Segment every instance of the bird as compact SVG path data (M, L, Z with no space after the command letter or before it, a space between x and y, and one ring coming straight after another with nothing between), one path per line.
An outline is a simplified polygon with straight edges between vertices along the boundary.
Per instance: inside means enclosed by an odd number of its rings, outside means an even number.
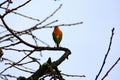
M57 26L55 26L52 34L54 42L55 42L57 47L59 47L59 45L62 39L63 34L59 27Z

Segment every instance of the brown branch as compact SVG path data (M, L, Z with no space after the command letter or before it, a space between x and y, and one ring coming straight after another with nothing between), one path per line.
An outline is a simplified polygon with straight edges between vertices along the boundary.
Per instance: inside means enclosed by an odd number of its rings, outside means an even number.
M28 63L33 62L35 62L39 64L39 66L41 66L40 62L37 60L41 60L39 59L34 58L36 57L32 57L29 55L28 57L33 60ZM25 52L24 53L27 55ZM22 62L22 64L23 64L23 63ZM24 62L24 64L25 64L25 63ZM27 64L27 63L26 62L26 64Z
M23 40L12 31L14 30L11 30L7 24L5 22L3 18L1 18L2 21L7 30L14 36L19 40L21 40L19 41L26 45L30 47L34 48L34 50L24 57L19 61L18 60L17 64L21 62L22 61L27 57L32 54L35 50L39 51L46 50L56 50L67 51L65 52L70 54L70 51L69 50L65 48L60 48L62 47L58 48L56 48L52 47L54 48L48 47L43 47L35 46L26 42ZM59 60L54 63L54 64L58 65L62 63L62 61L64 61L67 56L68 58L68 54L64 54L64 56L62 56ZM8 67L1 72L1 74L7 70L8 69L14 66L15 65L17 65L15 64L13 65L12 65ZM64 59L64 57L65 57L65 58Z
M22 66L19 65L21 64L15 64L17 65L16 67L14 64L16 63L12 61L12 63L5 63L6 65L10 65L15 68L22 71L30 73L35 73L32 71L26 70L29 68ZM18 67L17 66L19 66L25 68L27 69L23 69Z
M35 60L34 60L22 63L18 64L19 65L23 65L35 62L39 62L37 61L41 59L37 59ZM40 66L40 63L39 64Z
M20 40L20 42L30 47L35 49L36 50L40 50L38 51L45 50L65 50L62 48L63 49L59 48L56 48L48 47L36 46L26 42L14 33L13 30L11 30L4 20L5 19L1 18L2 21L7 30L15 37L19 40Z
M23 69L19 68L20 67L12 66L15 68L21 71L27 72L33 74L34 72Z
M72 26L76 25L83 24L83 22L75 22L77 23L65 24L61 24L49 26L47 25L40 27L38 27L38 29L47 28L52 28L56 26L60 26L58 27L63 26Z
M65 24L60 24L56 26L72 26L76 25L83 24L83 22L75 22L77 23Z
M0 37L0 43L5 41L9 41L13 38L15 37L11 35L13 34L7 34L5 35ZM26 30L17 32L16 30L15 33L15 34L19 36L26 34L28 34L28 36L30 32L31 32L33 31L28 29ZM35 36L33 35L36 39L37 40L46 45L49 46L47 43L39 39ZM57 22L57 20L53 21L45 25L46 26L47 26L55 22ZM7 30L3 32L0 32L0 34L6 32L7 32ZM0 25L1 26L3 27L3 25ZM36 29L38 29L37 27ZM4 26L4 28L5 28L5 27ZM31 36L32 35L30 35L30 36ZM7 39L7 37L8 37L8 38ZM10 43L10 45L11 45L11 44Z
M60 4L60 5L51 15L47 17L42 21L37 25L39 25L43 23L55 14L62 6L62 4Z
M0 9L1 7L1 6L8 2L7 0L1 3L0 4Z
M14 46L20 43L20 41L17 42L9 45L4 46L2 47L7 47Z
M73 75L62 73L61 74L68 77L87 77L84 75Z
M2 49L15 51L20 52L30 52L34 50L26 50L28 49L24 50L17 49L11 48L1 47Z
M28 29L18 32L15 31L15 34L19 36L25 34L27 34L31 31L39 29L44 28L53 23L58 21L59 20L52 21L54 22L49 23L44 26L40 27L36 27L38 26L44 22L51 17L61 8L62 4L51 14L51 15L47 17L42 21L34 26ZM67 24L61 24L58 26L69 26L81 24L84 22L77 22L79 23ZM8 36L12 35L14 34L9 34L5 35L5 36L0 39L2 39ZM32 47L36 47L35 46L27 44L28 45ZM7 39L4 40L10 40L8 39L13 38L11 37ZM43 41L39 40L40 42L45 43ZM26 42L22 40L22 41L26 43ZM53 26L52 25L52 27L53 27ZM21 40L20 41L21 43Z
M22 16L22 17L30 19L36 21L40 21L40 20L26 15L24 14L19 13L14 11L10 12L16 15ZM0 8L6 10L8 8L2 7ZM9 9L8 10L9 12Z
M112 66L106 73L101 80L104 80L106 78L104 77L108 77L107 76L113 68L117 65L120 60L120 56L117 60Z
M97 80L102 71L104 66L109 53L111 48L113 36L114 34L114 27L112 30L112 34L111 34L109 46L106 54L105 55L102 65L97 75L96 76L95 80Z
M8 4L7 3L6 14L7 12L8 10L9 12L9 7L12 2L11 0L7 0Z
M1 74L0 78L2 76L7 77L16 78L18 77L8 74ZM9 80L7 79L2 79L5 80Z
M9 40L14 37L11 34L7 34L0 37L0 39L1 41L0 42L6 41ZM8 37L7 39L4 39L5 38ZM7 31L6 31L7 32ZM11 37L10 36L11 36ZM3 40L2 39L3 39Z
M33 61L30 61L23 63L18 64L15 62L6 58L2 58L2 60L7 61L10 63L5 63L5 65L11 65L16 63L16 65L24 68L25 69L30 70L34 71L33 70L22 65L26 64L31 63L36 61L31 60ZM41 59L36 59L39 60Z
M32 34L34 33L30 32L27 34L30 35L34 41L36 45L37 46L38 46L37 41L38 41L46 45L47 46L49 46L47 43L39 39L34 35Z
M21 16L35 21L39 21L41 20L31 17L27 16L23 14L16 12L11 12L13 13Z
M2 15L2 17L3 17L9 13L14 11L24 6L32 0L29 0L27 1L26 2L22 4L17 7L7 11L7 12Z
M56 10L47 17L42 21L30 28L25 30L21 31L21 33L25 33L31 31L38 29L40 29L36 26L38 26L45 22L46 21L56 13L62 6L62 3ZM41 27L44 28L46 26ZM48 25L48 24L47 23L47 25Z
M50 73L49 66L48 68L49 63L48 65L49 61L49 58L48 61L41 66L34 74L27 79L28 80L32 80L30 79L37 80L38 80L38 78L42 77L42 76ZM61 48L51 48L50 50L54 49L55 51L55 49L58 50L66 52L57 60L53 62L51 62L51 66L53 70L54 69L58 66L67 58L68 60L68 56L72 53L71 52L69 49L60 47Z
M22 61L27 57L33 53L34 51L35 50L32 51L27 55L17 62L10 66L6 68L1 72L0 73L1 74L10 68L14 66Z
M52 68L53 69L54 69L62 63L67 57L68 60L68 56L72 53L71 52L69 49L61 47L57 48L58 47L45 47L33 45L25 41L21 38L20 39L19 35L26 34L27 34L32 31L40 28L41 27L37 27L46 21L50 18L61 8L62 4L51 14L42 21L37 24L34 26L30 28L19 32L15 31L12 30L6 23L4 19L4 18L7 14L12 12L22 7L27 4L27 3L31 1L32 0L28 0L28 1L21 5L17 7L7 11L7 12L2 15L0 15L1 20L4 26L4 28L5 28L11 33L7 35L12 37L9 38L14 38L14 37L18 39L16 40L20 40L14 44L7 45L6 47L8 47L13 46L17 44L22 43L25 45L27 45L27 46L32 48L32 49L31 51L27 50L31 53L28 54L20 60L19 61L12 64L10 64L12 65L6 68L1 72L0 73L1 74L7 70L12 67L17 67L15 66L19 64L25 59L27 58L25 57L30 57L32 60L33 58L29 56L34 52L37 51L41 52L40 51L46 50L53 51L58 51L56 50L60 51L64 51L65 53L57 60L51 63L50 65ZM48 72L49 74L49 70L48 66L46 67L45 67L42 65L33 75L28 78L28 79L31 78L35 79L47 74ZM79 23L67 24L61 24L58 26L70 26L75 25L82 24L82 22L77 22ZM59 20L54 20L56 21L53 21L49 23L44 26L42 26L42 28L46 27L51 24L58 21ZM3 48L6 49L17 51L21 51L25 52L24 50L20 50L11 48ZM31 37L35 37L33 38L34 40L35 38L36 37L32 34L33 36ZM37 40L37 38L35 39Z
M7 30L15 37L19 40L21 40L19 41L30 47L34 48L37 47L33 45L26 42L14 33L13 30L11 30L4 20L5 19L1 18L2 21Z
M65 51L65 54L59 58L60 59L52 63L55 65L58 65L62 63L67 57L68 59L68 57L71 53L69 49L61 47L57 48L58 47L36 47L36 49L32 51L20 60L12 65L6 68L1 72L0 73L1 74L10 68L24 60L25 58L29 56L35 51L40 51L45 50L54 51L58 50L61 51Z

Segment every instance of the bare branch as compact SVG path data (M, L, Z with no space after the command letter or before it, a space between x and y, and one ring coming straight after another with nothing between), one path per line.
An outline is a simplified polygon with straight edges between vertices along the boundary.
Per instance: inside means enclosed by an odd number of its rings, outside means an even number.
M18 77L8 74L1 74L0 78L2 76L7 77L16 78ZM3 80L7 80L9 79L5 79Z
M84 75L71 75L69 74L61 73L62 75L70 77L87 77Z
M7 4L7 0L1 3L0 4L0 9L1 7L1 6L5 4L6 2Z
M39 21L41 20L31 17L27 16L23 14L16 12L11 12L13 13L21 16L32 20Z
M3 46L4 48L7 47L14 46L20 43L20 41L17 42L9 45Z
M83 24L83 22L79 22L75 23L65 24L61 24L50 26L45 26L47 27L44 26L39 28L45 28L43 27L48 28L53 28L55 26L60 26L58 27L63 26L72 26L76 25Z
M10 68L14 66L22 61L27 57L33 53L34 51L35 50L32 51L27 55L17 62L6 68L1 72L0 73L1 74Z
M14 11L24 6L32 0L29 0L27 1L26 2L22 4L17 7L7 11L6 13L1 16L2 17L3 17L9 13Z
M37 41L38 41L48 46L50 45L45 42L41 40L34 35L33 35L31 31L29 31L31 32L27 34L30 35L33 39L36 45L37 46L38 46Z
M40 21L40 20L26 15L24 14L19 13L17 12L14 11L10 12L15 14L23 17L26 18L36 21ZM0 8L6 10L8 8L2 7ZM8 10L9 12L9 9Z
M30 47L34 48L37 47L33 45L26 42L14 33L13 30L11 30L4 20L5 19L1 18L2 21L7 30L15 37L19 40L21 40L19 41Z
M5 63L5 65L11 65L15 63L16 63L16 65L21 67L25 69L35 71L32 69L28 68L22 65L26 64L31 63L36 61L31 60L33 61L30 61L23 63L18 64L15 62L6 58L2 58L2 60L7 61L10 63ZM39 60L41 59L36 59Z
M22 69L18 67L14 66L12 66L21 71L27 72L33 74L34 72L26 70L27 69Z
M10 4L12 3L11 0L7 0L8 4L7 3L6 14L8 10L9 11L9 9L8 9Z
M42 21L30 28L26 30L20 32L23 32L21 33L27 32L38 29L41 29L36 26L38 26L45 22L46 21L56 13L62 6L62 3L52 14L47 17ZM41 27L44 28L46 26ZM48 24L47 23L47 25L48 25Z
M0 18L3 24L4 25L0 25L1 27L6 28L4 29L8 31L1 37L0 38L0 42L4 42L11 41L10 43L1 47L2 49L6 50L10 50L18 52L21 52L26 54L26 55L19 60L15 62L9 59L6 59L6 61L10 61L8 62L10 63L5 63L5 65L7 64L8 66L8 67L1 71L0 74L0 75L2 74L9 69L13 67L14 68L16 68L22 71L32 73L33 75L28 78L28 79L32 77L34 80L34 78L38 78L44 75L49 74L52 72L53 72L51 76L53 77L50 79L54 79L56 78L61 79L63 80L62 76L58 68L57 69L58 65L59 65L66 59L68 59L68 57L71 53L71 52L68 48L60 47L49 47L49 45L42 41L33 34L32 31L37 30L43 28L50 28L55 26L49 26L52 24L56 22L58 22L58 20L54 20L48 23L43 26L39 26L41 25L49 19L54 15L55 15L56 12L61 9L62 5L61 3L58 8L53 11L53 13L52 13L44 19L41 21L38 19L33 18L16 12L13 12L24 6L32 0L27 0L26 2L12 9L9 9L10 2L9 1L6 8L4 8L0 6L0 8L3 8L6 12L3 13L3 15L0 15ZM10 27L6 22L4 17L8 14L10 13L13 13L29 19L39 21L38 24L36 24L28 29L26 29L22 31L16 31L10 28ZM32 54L36 52L40 52L44 50L55 51L62 51L66 52L59 58L55 61L50 63L50 65L48 62L47 68L40 64L39 60L41 60L36 58L37 57L32 57L31 53ZM32 62L37 62L39 65L39 69L35 72L34 73L31 71L27 69L28 68L23 66L23 65L31 63L34 63ZM22 35L26 35L31 36L34 41L36 45L34 45L30 43L25 41L21 36ZM23 50L15 48L17 46L15 45L20 45L22 42L24 46L25 45L33 49L29 50L26 50L28 49ZM81 24L84 22L76 22L78 23L66 24L60 24L57 26L69 26ZM40 41L42 43L47 45L47 47L42 46L38 46L38 41ZM30 58L31 60L32 61L24 62L23 64L23 60L27 59L25 58ZM55 71L56 72L56 73L55 72L54 74L54 69ZM4 60L5 61L5 58L3 58ZM27 55L26 52L28 53ZM45 68L45 73L44 71ZM56 75L56 74L57 72L57 76ZM6 75L5 77L7 78ZM50 73L49 71L50 69ZM7 33L8 32L10 33Z
M120 60L120 56L117 60L112 66L106 73L101 80L104 80L113 68L117 65Z
M60 4L60 5L51 15L47 17L42 21L37 25L39 25L43 23L55 14L62 6L62 4Z
M102 71L105 64L106 60L111 48L113 36L114 34L114 27L112 30L112 34L111 34L109 46L107 52L105 56L101 67L97 75L96 76L95 80L97 80Z
M30 52L34 50L29 50L25 49L27 50L23 50L11 48L2 47L2 49L14 51L21 52Z
M27 80L32 79L36 80L44 75L52 73L51 72L49 68L49 65L50 65L52 69L54 69L59 65L67 58L68 60L68 56L72 53L71 52L69 49L60 47L61 48L55 48L57 47L53 48L57 50L64 51L65 52L59 59L53 62L50 61L50 57L47 62L46 62L42 65L41 66L34 74L27 79ZM52 48L50 49L48 50L50 50L54 49ZM48 63L52 63L50 64Z

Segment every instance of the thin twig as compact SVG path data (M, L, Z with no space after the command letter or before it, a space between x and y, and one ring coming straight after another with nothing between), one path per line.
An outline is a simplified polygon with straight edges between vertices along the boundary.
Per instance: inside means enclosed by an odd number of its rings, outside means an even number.
M28 70L30 70L34 71L34 70L24 66L22 65L30 63L34 62L36 62L32 60L32 61L27 62L18 64L15 62L6 58L2 58L2 60L8 61L10 63L5 63L5 65L10 65L16 63L16 65L24 68ZM41 60L39 59L38 59L36 60Z
M10 12L12 13L23 17L26 18L36 21L40 21L40 20L26 15L24 14L23 14L13 11L14 12ZM2 7L0 8L6 10L8 8ZM8 10L9 12L9 9Z
M106 73L101 80L104 80L106 78L104 77L108 77L107 76L113 68L117 65L120 60L120 56L117 60L112 66Z
M1 17L3 17L9 13L14 11L24 6L32 0L29 0L27 1L26 2L22 4L17 7L7 11L8 12L4 13Z
M45 25L41 27L41 26L36 29L47 28L48 28L48 26L56 22L58 22L58 20L55 20L51 22L47 24L45 24Z
M60 6L52 13L47 17L39 23L33 26L32 28L29 28L29 29L20 32L28 32L33 30L39 29L37 26L41 25L43 23L48 20L51 17L62 7L62 4L60 4ZM41 27L44 28L45 26ZM49 25L47 24L47 25ZM41 28L40 29L41 29Z
M51 15L47 17L42 21L37 25L39 25L43 23L55 14L62 6L62 4L60 4L60 5Z
M28 49L24 50L23 50L11 48L2 47L2 49L15 51L20 52L30 52L34 50L26 50Z
M7 0L1 3L0 4L0 9L1 7L1 6L5 4L7 1Z
M75 22L77 23L65 24L60 24L56 26L72 26L76 25L83 24L83 22Z
M70 77L87 77L84 75L71 75L69 74L61 73L62 75Z
M1 76L14 78L18 78L17 77L9 74L1 74ZM5 78L4 80L6 80ZM8 79L7 78L7 80L8 80Z
M9 47L14 46L22 42L19 41L17 42L9 45L3 46L5 47Z
M41 60L34 57L32 57L29 55L27 56L31 59L32 59L33 62L35 62L40 66L41 65L39 61L37 60ZM25 55L28 55L26 53L25 53L24 51Z
M20 67L12 66L15 68L21 71L27 72L33 74L34 72L23 69L19 68ZM11 63L11 65L12 65L12 64Z
M49 26L47 25L40 27L38 27L38 29L47 28L52 28L56 26L60 26L58 27L63 26L72 26L76 25L83 24L83 22L78 22L74 23L66 24L61 24Z
M8 26L3 18L1 18L2 21L7 30L15 37L19 40L21 40L19 41L30 47L35 48L36 46L29 43L28 43L15 34L12 29Z
M72 26L76 25L83 24L83 22L77 22L75 23L65 24L61 24L50 26L45 27L47 28L51 28L55 26Z
M7 5L6 12L9 11L9 7L11 2L11 0L7 0L8 4Z
M33 53L34 51L35 50L32 51L27 55L17 62L10 66L6 68L1 72L0 73L1 74L10 68L14 66L22 61L27 57Z
M39 21L41 20L31 17L27 16L23 14L16 12L11 12L13 13L21 16L32 20Z
M95 78L95 80L97 80L102 71L105 64L106 60L111 48L113 36L114 34L114 27L112 30L112 34L111 34L109 46L106 54L105 55L102 65L98 73Z

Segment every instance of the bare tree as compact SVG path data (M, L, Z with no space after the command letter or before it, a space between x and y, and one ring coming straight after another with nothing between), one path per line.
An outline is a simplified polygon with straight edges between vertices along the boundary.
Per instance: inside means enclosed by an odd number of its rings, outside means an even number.
M85 75L72 75L66 74L60 71L58 67L59 65L67 59L71 53L70 49L69 49L65 47L52 47L44 41L43 41L36 36L33 32L46 28L54 28L54 26L60 26L58 27L65 26L72 26L81 24L84 22L77 22L66 24L60 24L54 25L54 23L58 22L58 20L54 20L50 22L45 24L46 21L52 17L61 9L62 5L61 3L58 8L55 9L53 13L52 13L44 19L42 20L37 19L23 14L16 11L18 10L24 6L26 6L30 2L33 0L29 0L25 2L24 2L16 7L10 9L10 5L14 5L14 1L10 0L6 0L2 2L0 4L0 21L1 19L0 28L0 56L1 64L2 62L5 66L4 68L0 73L0 78L4 80L7 80L11 78L14 78L18 80L45 80L45 78L49 77L50 80L64 80L63 75L65 76L76 77L85 77ZM28 26L28 29L23 30L19 31L12 29L10 25L7 22L5 18L5 17L10 14L12 14L17 15L21 17L29 19L37 22L38 23L33 26ZM39 53L43 51L54 51L57 53L58 51L62 51L64 52L62 56L58 57L60 58L55 61L51 61L53 60L49 57L43 64L41 64L40 59L40 57L35 57L31 55L37 53ZM109 53L111 46L115 28L112 29L112 34L111 34L109 46L104 58L103 63L97 75L96 74L95 80L98 80L98 78L102 71L106 62L107 57ZM9 58L3 57L4 54L9 54L5 52L7 51L9 52L11 51L18 55L18 57L21 52L24 56L16 61L12 60ZM24 72L31 75L27 78L25 77L27 76L22 76L16 77L15 74L9 74L8 70L13 68L16 69L17 69L21 72ZM120 60L120 58L118 58L114 64L111 67L105 74L101 79L104 80L113 68L117 65ZM39 68L35 71L31 68L24 66L28 64L37 65L38 65ZM34 42L34 44L32 44L26 41L22 36L23 36L26 35L31 38ZM39 45L38 43L42 43L44 45ZM17 48L17 46L21 46L21 48ZM24 49L23 48L24 46L28 47ZM29 59L29 61L27 60L25 59Z
M0 3L0 8L3 12L0 14L0 18L2 23L0 25L2 31L1 32L2 36L0 36L0 43L3 44L5 44L0 47L1 51L1 55L3 63L4 62L9 62L4 64L5 65L10 65L6 67L0 72L0 78L3 79L8 79L8 77L17 78L19 80L43 80L47 77L49 76L50 78L50 80L54 79L55 80L60 79L58 80L63 80L65 79L61 76L64 75L69 76L71 75L63 74L62 74L58 67L65 59L69 59L68 58L71 53L71 52L68 48L62 47L51 47L46 43L38 38L37 36L33 34L33 31L40 30L44 28L53 28L55 26L71 26L75 25L82 24L82 22L71 23L69 24L65 24L51 25L54 23L58 21L59 20L53 20L53 21L42 26L41 25L54 15L60 8L61 10L62 4L60 4L58 8L52 13L44 19L41 21L38 19L24 15L20 13L16 12L19 9L24 6L28 4L31 0L29 0L21 4L14 8L10 9L9 10L9 6L14 4L15 3L10 0L6 0ZM31 27L31 26L27 29L21 31L17 31L11 28L9 24L6 23L5 17L10 14L10 13L21 16L25 18L27 18L38 22L38 23ZM43 64L40 63L40 58L37 58L30 55L33 54L36 52L40 52L42 51L64 51L64 53L58 60L54 61L52 61L50 57L46 60L47 61ZM9 58L2 57L3 53L3 50L10 51L14 51L16 55L17 54L22 53L24 54L24 57L23 57L17 61L10 60ZM17 76L7 73L9 74L5 74L5 72L11 68L15 68L23 72L29 73L32 75L26 79L25 76L15 77ZM22 35L26 35L31 36L35 44L32 44L24 40L21 36L24 36ZM36 65L39 65L39 69L35 71L32 70L32 68L25 67L24 65L29 64L34 64L32 63L36 63ZM31 49L20 49L16 48L16 46L21 45L22 44L21 48L25 45L26 46ZM43 44L47 46L39 45L38 46L38 42L42 43ZM73 76L86 77L83 75L75 75ZM31 59L29 60L31 61L23 61L27 58ZM8 5L5 7L6 3Z

